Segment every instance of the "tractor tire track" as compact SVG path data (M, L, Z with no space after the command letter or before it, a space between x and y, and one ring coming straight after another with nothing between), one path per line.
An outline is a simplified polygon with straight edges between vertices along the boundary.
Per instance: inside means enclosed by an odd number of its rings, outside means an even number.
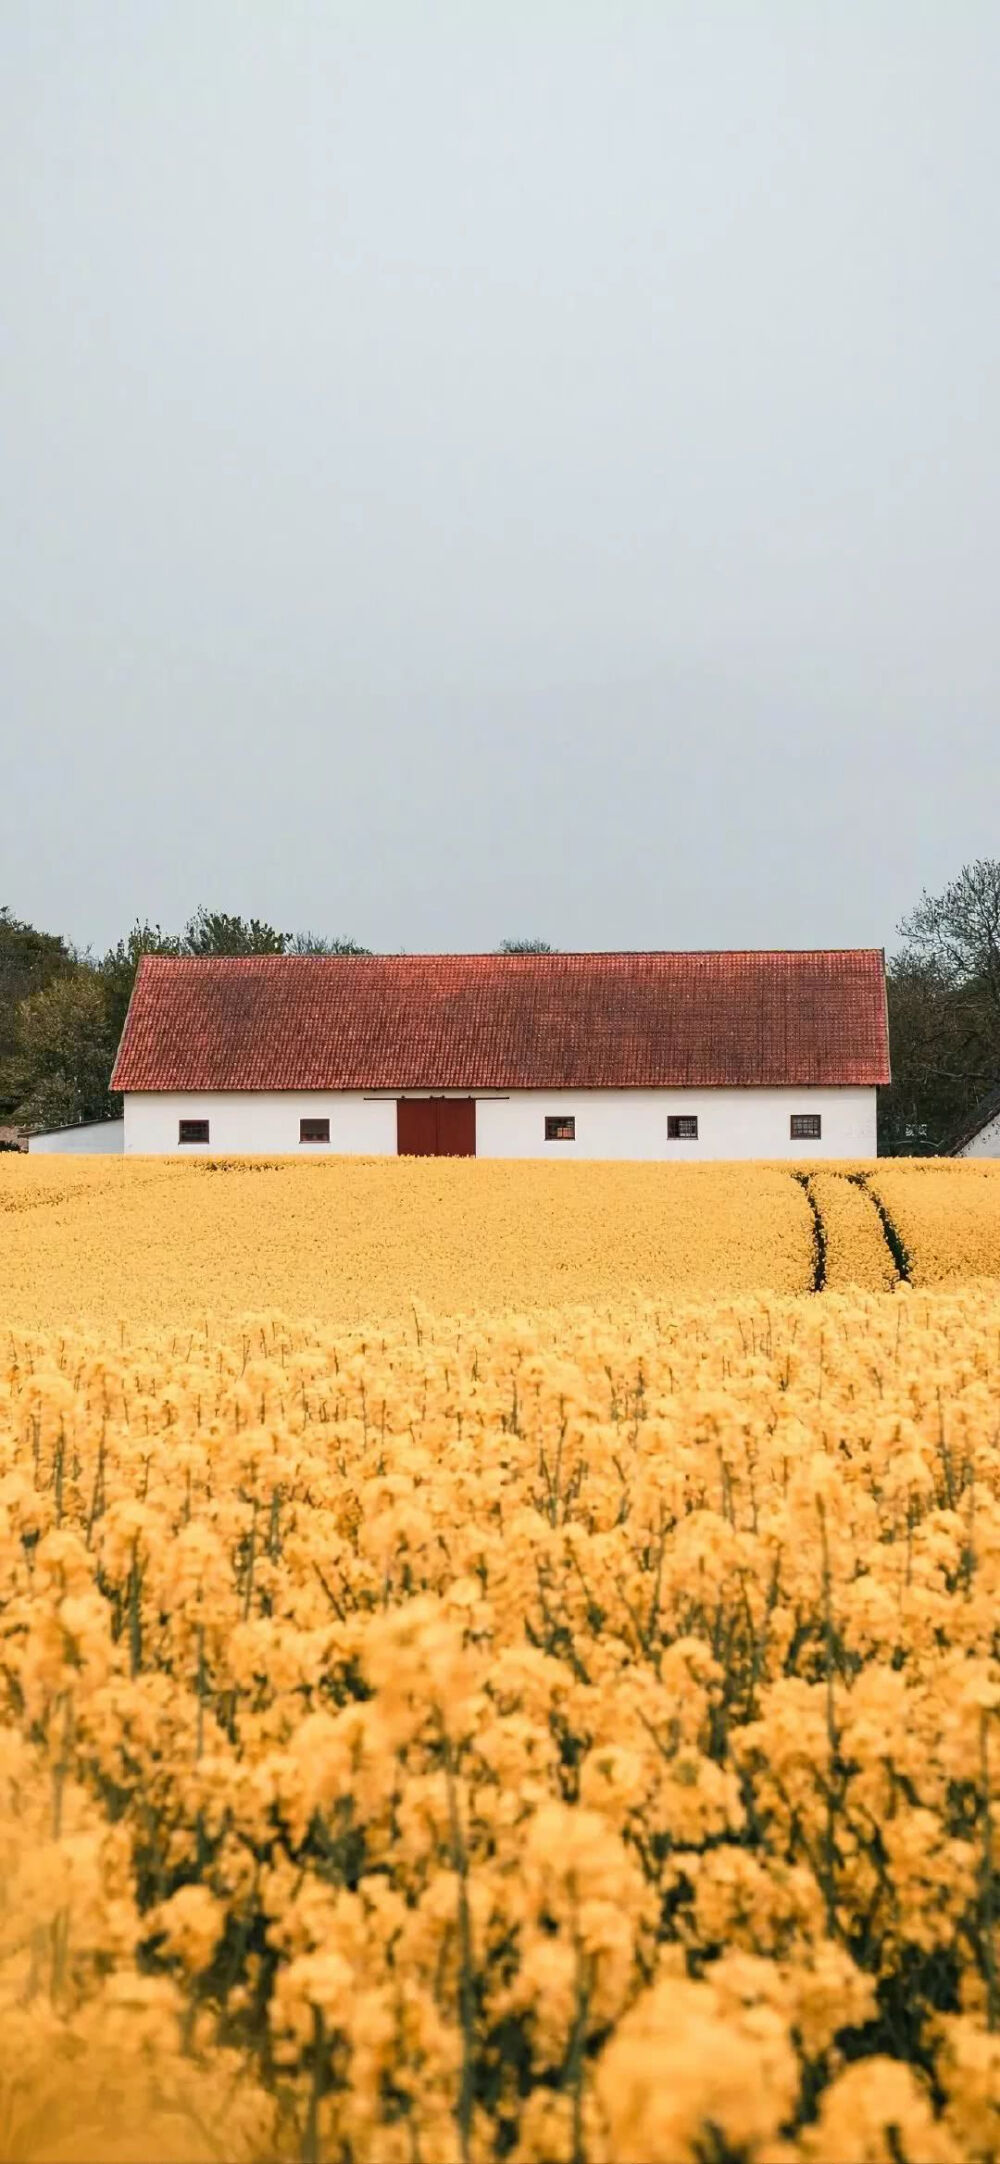
M814 1292L821 1292L826 1288L827 1270L827 1241L826 1230L821 1210L812 1183L810 1175L804 1172L794 1171L792 1177L802 1189L811 1212L813 1224L813 1281L810 1289Z
M844 1176L865 1195L871 1203L878 1217L887 1248L899 1280L907 1284L911 1283L911 1260L905 1244L881 1196L871 1183L871 1176L864 1172L852 1172Z

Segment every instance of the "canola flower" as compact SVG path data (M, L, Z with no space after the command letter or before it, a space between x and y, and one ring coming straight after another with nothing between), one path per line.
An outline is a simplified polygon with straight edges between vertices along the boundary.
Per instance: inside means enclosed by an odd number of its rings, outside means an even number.
M787 1294L814 1288L884 1290L905 1273L916 1285L1000 1276L1000 1165L973 1162L847 1165L678 1164L351 1159L67 1159L0 1157L0 1314L20 1327L145 1327L232 1322L249 1310L351 1324L403 1322L415 1300L439 1315L576 1303L604 1307L672 1296L703 1298L764 1290Z
M1000 1301L989 1287L926 1292L885 1292L551 1308L442 1322L417 1307L404 1324L354 1331L258 1316L231 1330L9 1332L0 1380L0 1947L0 2153L31 2163L135 2157L137 2128L150 2158L305 2159L307 2164L706 2164L949 2164L1000 2157Z
M1000 1163L986 1159L943 1160L883 1161L868 1168L868 1184L891 1216L910 1261L913 1281L924 1286L944 1283L960 1278L1000 1276Z

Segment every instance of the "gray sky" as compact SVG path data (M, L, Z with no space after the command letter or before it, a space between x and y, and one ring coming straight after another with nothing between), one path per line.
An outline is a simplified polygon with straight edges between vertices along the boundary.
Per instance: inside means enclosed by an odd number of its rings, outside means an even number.
M5 446L0 508L0 902L101 947L141 913L176 927L199 901L399 949L476 948L528 931L568 947L890 943L899 913L977 854L1000 854L1000 441L1000 11L995 0L427 0L74 0L6 0L0 19L0 378Z

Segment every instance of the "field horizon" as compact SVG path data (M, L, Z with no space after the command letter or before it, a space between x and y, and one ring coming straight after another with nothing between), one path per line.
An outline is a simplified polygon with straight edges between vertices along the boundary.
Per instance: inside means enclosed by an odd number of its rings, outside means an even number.
M750 1291L883 1290L902 1280L924 1286L1000 1275L1000 1164L984 1160L883 1159L854 1163L568 1163L451 1159L33 1159L0 1157L0 1302L9 1323L55 1328L75 1323L149 1325L271 1312L341 1324L398 1322L415 1304L438 1315L662 1298L667 1293L699 1298Z

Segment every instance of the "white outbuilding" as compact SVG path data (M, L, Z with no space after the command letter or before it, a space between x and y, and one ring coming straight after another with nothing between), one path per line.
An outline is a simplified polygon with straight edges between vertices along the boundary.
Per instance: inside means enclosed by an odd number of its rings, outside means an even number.
M883 955L872 950L333 957L143 958L111 1083L123 1096L126 1154L401 1154L590 1159L864 1158L876 1154L876 1087L890 1079Z
M952 1144L950 1154L963 1157L1000 1158L1000 1086L982 1100L963 1130Z
M124 1119L110 1119L82 1122L47 1130L41 1130L28 1134L28 1154L122 1154L124 1147Z

